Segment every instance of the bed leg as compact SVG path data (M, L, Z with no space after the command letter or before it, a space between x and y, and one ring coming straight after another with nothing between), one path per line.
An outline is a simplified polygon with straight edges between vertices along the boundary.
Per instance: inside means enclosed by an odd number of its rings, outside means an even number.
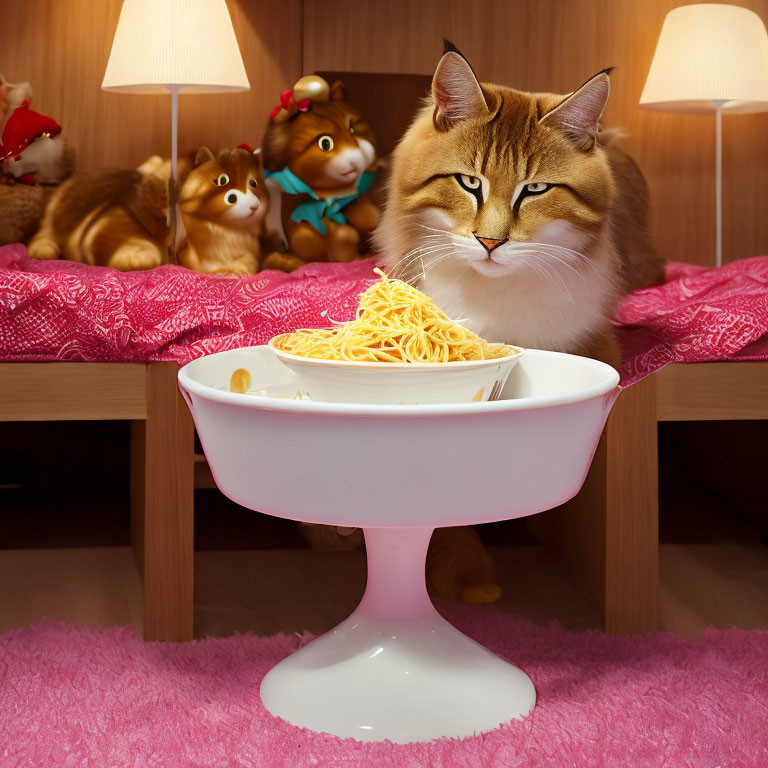
M602 619L607 632L619 634L649 631L658 629L658 450L655 377L651 376L624 391L614 405L585 484L578 496L555 511L554 537L556 546L580 589Z
M144 585L144 640L187 641L193 638L193 465L194 432L191 416L177 386L177 366L172 363L149 363L146 367L146 396L147 416L145 421L133 421L131 432L131 542Z

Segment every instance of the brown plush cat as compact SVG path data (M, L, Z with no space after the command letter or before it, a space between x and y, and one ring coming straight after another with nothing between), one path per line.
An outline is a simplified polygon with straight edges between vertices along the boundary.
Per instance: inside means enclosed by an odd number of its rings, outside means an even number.
M151 158L138 170L97 170L77 174L61 185L50 201L40 230L29 244L31 257L47 259L61 257L93 265L109 266L122 270L146 269L166 263L170 236L166 220L167 204L167 178L156 158ZM259 254L258 235L268 205L259 156L243 149L225 150L217 158L204 146L198 152L193 166L182 158L181 164L179 201L187 240L179 251L179 263L197 271L253 274L257 271Z
M186 244L179 252L179 263L195 271L252 274L258 271L260 251L259 236L268 205L268 195L265 187L260 155L244 149L224 150L216 159L208 148L204 147L197 152L194 166L184 181L179 194L179 203L186 235Z
M102 169L77 173L62 184L49 201L41 227L28 246L29 256L40 259L54 259L60 257L96 266L108 266L125 271L151 268L167 261L169 235L166 221L167 189L163 179L134 170Z
M441 308L484 338L532 347L584 354L618 365L620 359L610 320L618 301L633 289L661 281L664 268L650 241L647 218L649 204L646 184L637 166L598 129L609 94L608 71L599 73L570 95L536 94L478 82L470 65L455 47L448 43L434 75L431 96L395 150L388 199L375 239L391 273L412 282L436 300ZM453 576L437 590L444 595L493 595L492 570L478 552L479 540L467 529L458 528L447 535L437 530L430 552L429 567Z
M311 261L351 261L360 256L361 233L372 233L379 221L379 209L371 200L367 190L372 182L376 166L375 140L369 125L359 113L345 101L343 85L337 81L331 88L321 77L309 76L298 81L292 91L284 92L280 105L271 115L263 140L264 164L269 177L272 211L268 225L275 239L282 243L283 251L274 251L265 260L264 267L290 271Z

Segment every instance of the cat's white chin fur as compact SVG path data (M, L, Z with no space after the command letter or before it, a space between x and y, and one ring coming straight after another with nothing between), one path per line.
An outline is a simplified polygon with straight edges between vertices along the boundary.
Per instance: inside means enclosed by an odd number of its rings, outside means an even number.
M605 329L605 320L615 300L615 256L606 233L594 236L577 229L566 221L552 221L536 230L533 241L568 248L585 255L568 260L562 257L537 257L540 266L542 258L547 258L545 268L529 266L519 251L526 243L509 243L495 248L489 259L483 247L472 238L452 238L463 242L452 258L439 259L431 268L427 258L425 274L420 277L420 286L449 315L483 338L534 348L569 351L579 347ZM453 224L435 210L428 218L430 228L450 232Z

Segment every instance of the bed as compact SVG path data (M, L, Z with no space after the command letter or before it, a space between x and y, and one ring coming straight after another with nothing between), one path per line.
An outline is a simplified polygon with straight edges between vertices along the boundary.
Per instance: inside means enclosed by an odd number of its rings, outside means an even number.
M271 336L300 327L317 327L353 317L358 295L375 279L373 258L349 264L312 264L293 274L266 272L243 279L196 274L175 265L144 272L125 273L62 261L29 260L23 245L0 247L0 420L125 419L132 421L132 541L145 589L144 637L148 639L183 640L192 638L193 530L193 426L176 388L176 367L202 355L230 348L265 343ZM565 507L555 511L554 542L581 589L612 632L652 630L657 625L658 535L656 429L660 420L768 418L768 346L768 257L754 257L716 269L669 263L664 285L636 292L622 305L615 321L623 353L622 394L616 404L583 491Z

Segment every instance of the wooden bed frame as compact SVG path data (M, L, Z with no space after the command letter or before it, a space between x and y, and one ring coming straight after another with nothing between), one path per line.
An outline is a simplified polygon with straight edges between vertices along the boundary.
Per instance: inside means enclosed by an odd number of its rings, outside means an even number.
M658 478L657 425L663 421L684 421L768 419L768 364L761 362L715 362L691 364L671 364L623 392L616 402L583 489L577 497L553 513L557 521L552 527L556 545L583 594L598 611L609 633L627 633L653 630L658 627Z
M182 641L193 638L193 463L194 431L191 416L177 386L177 365L173 363L89 363L46 362L42 363L0 363L0 421L107 420L131 420L131 543L143 582L144 602L143 636L147 640Z
M552 512L554 543L586 598L597 610L608 633L652 631L658 624L658 483L657 424L662 421L768 419L768 364L757 362L672 364L623 392L615 404L583 490L574 500ZM97 420L131 420L131 541L144 586L144 638L148 640L185 641L193 638L194 431L190 413L178 390L175 363L1 363L0 368L0 421Z

